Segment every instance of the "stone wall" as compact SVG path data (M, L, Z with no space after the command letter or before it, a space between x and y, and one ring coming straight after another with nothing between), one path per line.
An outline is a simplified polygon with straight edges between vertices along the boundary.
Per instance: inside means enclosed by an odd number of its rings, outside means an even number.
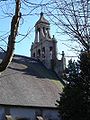
M9 106L8 109L10 110L10 114L7 115L7 113L5 113L5 107L0 107L0 120L4 120L6 115L8 116L12 116L10 117L14 120L21 120L19 119L26 120L36 120L37 117L41 117L45 120L60 120L60 118L58 116L59 114L57 109L55 108L56 109L52 108L43 108L35 107L37 108L33 107L35 108L30 107L32 108L28 107L14 107L16 106L12 107Z

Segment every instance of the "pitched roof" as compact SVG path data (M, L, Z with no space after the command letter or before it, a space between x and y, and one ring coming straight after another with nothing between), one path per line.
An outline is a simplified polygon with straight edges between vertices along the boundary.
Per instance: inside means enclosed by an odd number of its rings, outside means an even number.
M13 60L9 66L5 71L0 74L0 104L7 105L12 105L29 106L33 106L50 107L55 107L56 100L59 99L59 94L62 90L62 86L63 86L56 76L54 72L51 71L46 69L41 63L34 59L27 57L16 55L15 55L13 59Z

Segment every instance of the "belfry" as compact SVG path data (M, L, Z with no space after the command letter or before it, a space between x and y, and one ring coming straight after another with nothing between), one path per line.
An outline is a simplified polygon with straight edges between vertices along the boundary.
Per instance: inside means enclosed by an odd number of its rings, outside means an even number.
M35 39L33 43L32 42L31 51L31 57L32 57L41 61L48 69L52 69L57 71L57 68L56 67L58 62L57 55L57 49L56 51L57 47L56 49L57 45L57 42L53 35L52 39L50 33L50 25L49 21L45 19L43 14L41 11L40 16L40 17L38 21L36 22L35 27Z
M49 29L50 31L50 24L44 17L42 11L40 14L40 19L36 22L35 27L35 42L39 42L47 39L50 40L51 39Z
M44 63L47 68L51 68L51 61L55 62L56 58L56 45L57 41L53 38L55 37L51 38L50 33L50 22L49 24L48 20L45 19L42 12L41 11L40 18L36 23L35 26L35 38L34 42L31 47L31 57L34 57L38 59Z

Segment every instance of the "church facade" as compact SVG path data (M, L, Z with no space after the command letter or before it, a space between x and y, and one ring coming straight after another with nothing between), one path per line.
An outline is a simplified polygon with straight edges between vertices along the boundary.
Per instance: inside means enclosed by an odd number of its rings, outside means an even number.
M64 54L64 51L62 51L62 59L60 60L57 59L57 42L53 35L52 39L50 33L50 25L49 21L45 19L43 14L41 11L40 18L36 23L35 26L35 39L33 44L32 42L31 51L31 57L35 58L39 60L49 69L51 69L55 71L59 77L60 77L64 70L66 65Z
M0 120L60 120L60 118L56 104L56 100L60 100L60 93L62 93L63 87L64 87L62 82L57 75L59 76L62 71L64 70L65 64L64 52L62 52L62 59L60 60L57 59L57 53L56 49L57 45L57 41L55 40L54 35L51 39L50 32L50 24L44 17L42 12L40 15L40 19L36 22L35 27L35 40L31 47L31 57L29 57L18 55L14 55L13 59L9 66L8 66L4 72L0 73ZM0 53L0 59L1 61L3 57L3 53Z
M56 100L59 100L60 96L60 94L62 91L63 85L54 72L47 69L42 63L37 60L33 58L23 56L19 55L15 55L13 59L13 60L5 71L0 74L0 120L60 120L60 119L57 106L54 104L56 104ZM0 60L1 58L1 53L0 55Z

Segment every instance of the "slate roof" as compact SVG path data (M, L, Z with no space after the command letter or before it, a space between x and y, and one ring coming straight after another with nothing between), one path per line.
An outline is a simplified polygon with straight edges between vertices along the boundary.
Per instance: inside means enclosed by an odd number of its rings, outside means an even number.
M3 105L11 105L30 106L51 107L56 107L55 104L57 99L59 99L59 93L61 93L63 85L61 83L58 79L55 73L51 71L46 69L41 63L34 59L27 57L16 55L15 55L13 59L13 60L8 67L4 72L0 73L0 104Z

